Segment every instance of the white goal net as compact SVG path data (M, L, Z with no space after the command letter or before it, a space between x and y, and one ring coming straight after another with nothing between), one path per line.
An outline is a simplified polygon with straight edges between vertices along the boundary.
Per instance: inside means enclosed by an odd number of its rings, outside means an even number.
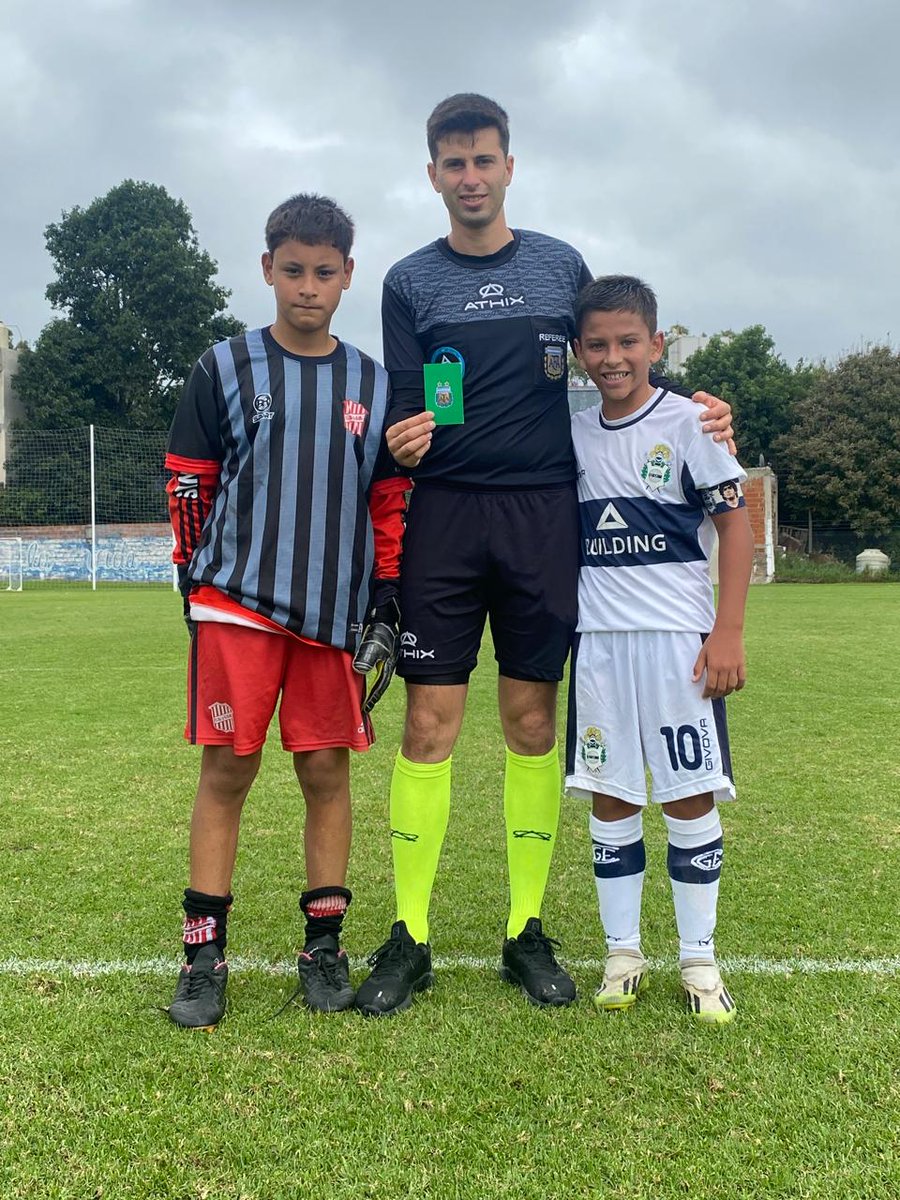
M22 541L21 537L1 537L0 542L0 590L11 591L21 591L23 583L23 564Z
M12 431L8 458L0 471L0 588L4 587L15 559L23 586L97 586L109 584L173 585L172 537L168 519L163 460L167 434L162 431L137 431L92 427L59 431Z

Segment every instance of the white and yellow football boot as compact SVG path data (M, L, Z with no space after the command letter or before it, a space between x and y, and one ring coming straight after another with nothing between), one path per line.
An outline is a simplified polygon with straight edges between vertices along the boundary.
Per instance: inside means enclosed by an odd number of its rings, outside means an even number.
M697 1021L713 1024L725 1024L733 1020L736 1014L736 1004L724 984L717 964L713 961L702 959L685 959L680 965L682 983L688 1012Z
M600 1011L609 1012L625 1010L633 1006L639 994L647 988L649 982L648 975L649 968L646 960L639 951L630 949L621 949L610 953L607 957L602 984L593 997L593 1004Z

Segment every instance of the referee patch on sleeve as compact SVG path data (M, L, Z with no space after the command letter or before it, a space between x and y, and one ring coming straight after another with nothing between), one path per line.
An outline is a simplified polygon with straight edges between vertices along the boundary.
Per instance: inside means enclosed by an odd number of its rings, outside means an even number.
M705 511L711 515L715 515L746 506L739 479L731 479L709 488L702 488L698 489Z

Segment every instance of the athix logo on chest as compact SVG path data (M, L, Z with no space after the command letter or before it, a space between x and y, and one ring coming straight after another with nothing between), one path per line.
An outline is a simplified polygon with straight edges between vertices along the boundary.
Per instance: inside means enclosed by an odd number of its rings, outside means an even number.
M344 399L343 404L343 420L345 428L352 436L363 436L368 410L360 403L351 399Z
M498 283L487 283L478 289L479 300L469 300L464 306L464 311L482 311L497 308L508 308L525 304L524 294L507 294L503 286Z

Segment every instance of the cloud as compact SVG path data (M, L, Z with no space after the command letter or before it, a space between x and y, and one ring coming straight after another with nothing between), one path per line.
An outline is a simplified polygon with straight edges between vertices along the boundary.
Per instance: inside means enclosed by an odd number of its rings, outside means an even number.
M339 314L340 334L378 353L380 280L392 261L447 230L444 209L425 178L424 119L437 101L455 90L477 90L496 97L509 110L517 168L507 207L511 223L556 234L578 246L595 272L626 270L644 275L659 291L663 318L707 331L762 322L787 358L835 357L861 340L886 337L896 294L898 139L889 97L897 95L892 55L900 19L888 0L861 0L852 7L794 0L660 5L643 0L501 6L466 0L451 6L353 0L326 9L280 0L263 0L249 8L234 1L87 0L74 6L53 0L0 15L4 60L0 96L5 121L3 185L0 189L0 316L33 340L51 314L42 294L52 274L42 240L45 225L129 177L160 183L189 205L201 243L219 263L221 281L233 291L232 311L252 325L270 320L272 302L257 267L266 215L281 199L298 190L317 190L336 197L357 221L357 273Z

